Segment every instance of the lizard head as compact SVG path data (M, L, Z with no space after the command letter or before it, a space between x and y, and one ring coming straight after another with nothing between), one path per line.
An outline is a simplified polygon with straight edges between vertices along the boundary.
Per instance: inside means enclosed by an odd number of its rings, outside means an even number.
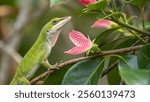
M71 17L72 16L66 16L68 17L56 18L53 19L49 22L43 27L46 32L53 32L51 33L58 31L62 29L64 25L70 21Z
M42 30L46 35L46 40L52 45L50 46L54 46L56 42L60 32L65 24L69 22L71 20L71 16L66 16L68 17L56 18L55 18L50 21L44 26Z

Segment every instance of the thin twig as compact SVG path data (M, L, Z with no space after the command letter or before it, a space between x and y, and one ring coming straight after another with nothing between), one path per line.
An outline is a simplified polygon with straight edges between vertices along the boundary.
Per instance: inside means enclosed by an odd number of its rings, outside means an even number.
M39 81L50 75L56 71L60 69L63 69L65 66L73 64L81 61L93 58L100 57L108 55L116 54L125 53L132 51L135 51L142 47L144 45L139 45L137 46L125 48L114 50L107 51L103 51L100 53L95 55L83 57L81 57L74 59L61 63L62 64L52 66L52 67L50 68L54 70L49 70L38 76L32 80L31 79L30 84L35 84Z
M10 56L15 60L17 64L19 64L22 58L20 54L18 53L13 49L9 47L1 41L0 42L0 49L4 52L6 53ZM0 75L1 75L1 74L0 73Z
M145 26L144 13L144 6L142 7L140 7L141 17L142 24L143 30L145 30Z
M108 67L108 68L104 70L101 76L102 77L104 77L106 75L117 66L118 62L117 61L115 62Z
M128 28L137 32L141 34L143 34L147 36L150 36L150 32L146 31L144 31L135 27L128 24L126 24L114 19L111 20L118 24L124 27Z

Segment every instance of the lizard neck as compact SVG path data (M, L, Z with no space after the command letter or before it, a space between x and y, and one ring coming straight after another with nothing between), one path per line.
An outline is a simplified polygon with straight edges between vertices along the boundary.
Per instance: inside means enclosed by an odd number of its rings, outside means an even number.
M35 43L35 45L40 45L47 42L46 39L46 34L42 31L41 31Z
M61 30L59 30L54 33L47 32L47 33L46 36L47 34L46 39L51 46L53 47L55 45L58 38Z

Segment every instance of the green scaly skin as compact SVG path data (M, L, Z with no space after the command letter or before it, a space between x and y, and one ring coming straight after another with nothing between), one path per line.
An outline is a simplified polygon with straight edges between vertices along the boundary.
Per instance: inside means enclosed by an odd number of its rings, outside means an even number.
M49 68L52 66L48 63L47 59L50 53L52 48L55 44L62 29L65 24L70 21L71 17L69 15L68 17L56 18L53 19L44 26L41 31L38 38L34 44L27 53L22 60L18 67L14 77L11 82L10 85L30 85L30 80L29 82L30 77L34 74L35 70L37 69L39 64L41 64L46 67Z

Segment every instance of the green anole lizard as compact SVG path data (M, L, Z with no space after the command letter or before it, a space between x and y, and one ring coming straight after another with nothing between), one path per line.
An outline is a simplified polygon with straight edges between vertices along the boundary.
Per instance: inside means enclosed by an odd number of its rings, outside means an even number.
M51 66L48 62L48 60L47 59L50 53L52 48L55 44L58 38L59 34L61 31L64 25L70 21L71 17L72 16L67 16L69 17L55 18L53 19L44 26L41 31L39 35L39 36L34 44L23 58L21 62L18 67L14 77L11 82L10 85L29 85L30 83L29 79L38 67L39 64L41 64L48 68L52 67Z

